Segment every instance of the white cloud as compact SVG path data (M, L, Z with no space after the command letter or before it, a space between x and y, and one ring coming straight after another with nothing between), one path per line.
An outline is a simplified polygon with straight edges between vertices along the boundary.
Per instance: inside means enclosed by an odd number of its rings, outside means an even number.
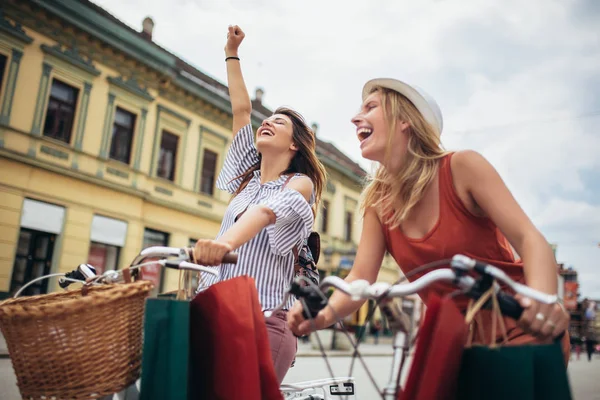
M265 90L265 101L268 106L291 105L320 126L320 134L358 161L360 154L350 120L359 106L362 83L375 76L390 76L418 84L438 99L445 116L444 142L449 149L472 148L484 154L497 168L524 209L549 240L558 242L558 258L580 270L582 293L600 299L600 273L597 269L600 217L600 135L597 128L600 116L579 118L583 114L600 110L600 37L597 26L600 9L592 2L581 0L489 0L457 0L342 2L314 1L288 2L228 0L177 1L147 0L95 0L137 30L146 14L155 19L155 41L224 83L226 78L223 51L227 24L239 24L248 35L240 50L247 85L251 88L262 86ZM584 174L595 176L596 180L586 179Z
M594 206L581 201L571 201L558 198L553 198L548 201L546 206L537 215L537 222L541 228L554 232L558 237L562 236L567 242L575 230L579 243L584 243L595 244L600 243L598 239L600 236L600 206ZM598 255L600 260L600 253Z

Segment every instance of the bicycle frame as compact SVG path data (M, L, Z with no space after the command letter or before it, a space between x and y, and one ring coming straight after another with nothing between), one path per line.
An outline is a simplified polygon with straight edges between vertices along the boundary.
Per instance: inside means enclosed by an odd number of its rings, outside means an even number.
M401 373L410 348L409 345L412 339L411 324L406 314L394 303L390 301L380 304L380 309L387 318L389 325L393 333L392 349L393 347L392 360L392 366L389 377L388 383L384 388L382 397L386 400L394 400L399 386Z

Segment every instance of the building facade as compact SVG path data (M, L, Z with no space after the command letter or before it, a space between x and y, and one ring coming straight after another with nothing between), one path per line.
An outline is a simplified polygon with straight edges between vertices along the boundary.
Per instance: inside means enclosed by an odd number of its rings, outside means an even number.
M591 331L592 337L596 342L596 344L600 344L600 315L599 310L600 299L590 300L588 301L593 301L594 307L595 312L591 315L594 315L592 319L588 320L588 330ZM585 317L585 310L584 315Z
M589 323L585 318L584 312L587 305L586 301L580 302L578 299L580 295L579 291L578 274L576 270L572 267L566 267L564 263L559 263L559 296L562 300L565 308L570 315L569 328L569 333L572 342L576 342L586 336L589 327Z
M200 238L211 238L216 235L230 195L215 188L215 180L232 137L230 105L226 86L152 42L152 20L146 19L140 32L122 23L105 10L86 0L7 0L0 7L0 296L10 296L25 283L44 274L72 271L78 264L88 262L101 271L126 267L140 250L151 245L188 246ZM342 271L352 264L360 232L358 201L366 172L331 144L318 138L317 151L329 174L323 207L318 213L316 228L322 235L322 254L319 266L324 275ZM145 277L154 281L157 292L173 290L178 287L178 273L157 268L145 272ZM272 112L261 103L262 91L256 91L252 121L255 127ZM33 295L57 290L56 281L49 280L31 286L25 294ZM389 263L382 268L381 279L392 281L398 278L398 267Z

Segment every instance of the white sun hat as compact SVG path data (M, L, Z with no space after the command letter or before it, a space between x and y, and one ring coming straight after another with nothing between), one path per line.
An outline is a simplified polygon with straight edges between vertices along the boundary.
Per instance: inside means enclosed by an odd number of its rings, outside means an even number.
M377 86L393 90L403 95L410 100L417 109L423 116L426 121L431 125L440 137L443 127L443 119L441 111L436 101L429 95L421 89L398 80L390 78L376 78L368 81L363 87L362 96L363 101L367 98L373 88Z

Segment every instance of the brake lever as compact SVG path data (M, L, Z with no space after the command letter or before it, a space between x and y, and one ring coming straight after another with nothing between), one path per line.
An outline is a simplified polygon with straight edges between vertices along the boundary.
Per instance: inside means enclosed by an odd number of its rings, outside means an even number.
M96 277L96 271L94 267L90 264L80 264L76 269L72 271L65 274L64 278L60 278L58 281L60 288L66 289L74 281L81 281L85 282L87 279ZM69 279L63 279L67 277Z

